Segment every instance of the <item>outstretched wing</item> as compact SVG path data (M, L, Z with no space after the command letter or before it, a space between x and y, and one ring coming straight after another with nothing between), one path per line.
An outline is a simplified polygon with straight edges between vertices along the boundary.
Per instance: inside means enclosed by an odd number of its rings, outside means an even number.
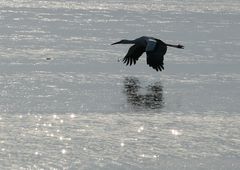
M141 46L134 45L130 47L127 54L126 55L123 59L123 61L126 65L130 65L131 66L132 64L136 64L136 62L143 53L145 50L145 48Z
M156 71L160 71L164 70L164 66L162 65L164 65L163 60L164 60L164 56L167 50L167 47L165 43L160 40L157 40L157 45L156 43L155 49L146 52L147 54L147 64L151 67L155 69Z

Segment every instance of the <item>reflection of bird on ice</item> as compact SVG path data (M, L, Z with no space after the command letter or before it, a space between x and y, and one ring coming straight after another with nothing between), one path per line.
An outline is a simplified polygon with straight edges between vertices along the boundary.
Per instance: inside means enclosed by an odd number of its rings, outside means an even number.
M124 83L124 94L126 94L127 98L127 102L137 109L160 109L164 107L163 91L163 87L161 84L161 82L157 82L153 84L147 86L146 88L142 88L140 82L137 78L131 77L126 77L124 80L123 85ZM145 89L148 90L144 93L140 91L143 91L140 89Z
M134 40L125 40L125 39L114 43L111 45L120 44L135 44L129 48L128 52L124 58L123 57L123 62L127 64L125 65L129 65L136 64L136 62L143 53L146 52L147 56L147 64L151 67L155 69L157 71L162 71L164 68L164 63L163 63L165 52L166 54L167 48L168 46L182 49L184 48L184 46L179 44L177 45L167 44L160 40L152 37L143 36Z

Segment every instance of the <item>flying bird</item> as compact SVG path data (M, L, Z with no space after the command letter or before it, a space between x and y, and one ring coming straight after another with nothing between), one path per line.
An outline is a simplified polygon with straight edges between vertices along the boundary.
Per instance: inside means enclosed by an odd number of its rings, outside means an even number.
M165 53L167 52L167 47L172 47L177 48L184 49L184 46L179 44L177 45L168 44L164 42L159 39L153 37L143 36L134 40L128 40L124 39L120 41L116 42L110 45L121 44L134 44L129 49L126 55L123 59L122 61L127 65L137 64L136 63L136 62L143 53L146 52L147 58L147 64L151 67L157 71L161 71L164 70L164 64L163 62Z

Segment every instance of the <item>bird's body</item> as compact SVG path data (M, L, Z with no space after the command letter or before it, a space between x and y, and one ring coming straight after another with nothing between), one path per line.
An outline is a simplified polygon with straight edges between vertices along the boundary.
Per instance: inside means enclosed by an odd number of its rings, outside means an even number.
M136 63L136 62L143 53L146 52L147 58L147 64L151 67L155 69L157 71L162 71L164 68L164 64L163 62L165 53L167 52L167 46L178 48L184 48L184 46L180 45L175 45L167 44L160 40L153 37L143 36L134 40L122 40L118 42L112 44L112 45L119 44L134 44L129 48L128 52L124 58L123 57L123 62L127 65L137 64Z

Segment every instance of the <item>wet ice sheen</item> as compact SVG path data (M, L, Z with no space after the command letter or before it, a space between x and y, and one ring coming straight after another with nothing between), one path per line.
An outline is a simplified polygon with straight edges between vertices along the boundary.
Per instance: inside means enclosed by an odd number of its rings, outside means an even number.
M139 1L131 0L126 2L105 0L101 2L92 0L84 1L53 1L12 0L0 2L0 33L0 169L188 169L239 169L240 147L239 121L240 86L239 53L239 25L240 5L238 0L224 1L188 1ZM170 43L182 43L186 48L182 51L170 49L165 57L165 71L157 73L145 64L145 56L141 57L136 66L128 67L117 61L126 53L128 46L111 47L111 43L123 38L132 39L143 35L154 36Z
M0 166L10 167L14 165L21 167L26 167L26 162L30 168L36 165L40 168L42 167L69 168L81 168L83 163L87 169L91 169L95 167L101 167L104 169L109 166L141 168L142 167L153 169L157 167L167 167L170 169L176 166L183 159L187 167L201 168L203 166L220 167L209 163L206 159L211 158L217 162L221 159L226 163L230 160L236 160L240 152L238 149L239 144L238 125L238 115L226 116L228 115L217 115L213 113L205 114L199 117L199 113L193 114L178 114L174 113L160 114L141 114L137 113L125 114L121 113L107 114L100 113L82 114L78 114L73 120L70 113L58 115L57 119L52 115L44 115L41 119L33 114L26 115L22 118L6 114L4 114L0 125L5 129L2 133L1 152L3 164ZM199 161L198 165L191 164L188 160ZM230 165L233 169L239 166L238 162L232 162L236 164ZM9 137L9 130L16 136ZM56 158L59 162L53 162ZM62 123L58 120L64 120ZM164 159L166 162L162 165ZM167 161L174 160L171 163ZM180 168L184 168L183 164Z

